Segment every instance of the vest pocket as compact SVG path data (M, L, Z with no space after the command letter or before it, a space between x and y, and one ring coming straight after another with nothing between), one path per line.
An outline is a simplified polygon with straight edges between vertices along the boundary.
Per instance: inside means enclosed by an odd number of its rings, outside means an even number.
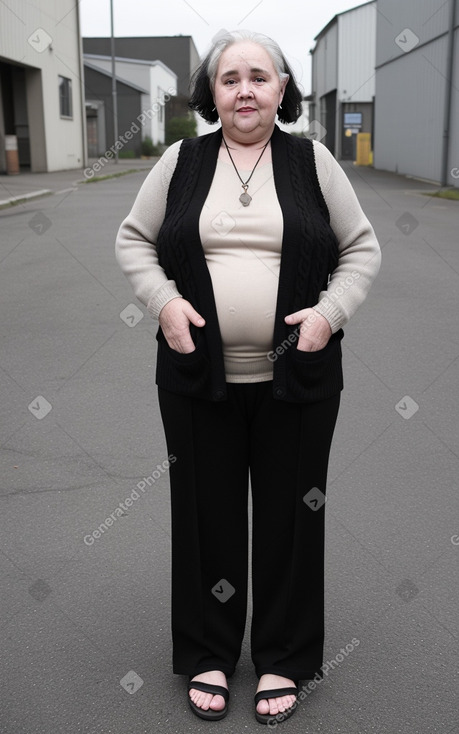
M341 329L331 336L328 343L323 349L313 352L298 351L296 342L288 351L287 372L287 381L289 392L297 399L303 402L311 402L330 397L343 389L342 361L341 340L344 334Z
M170 347L160 328L156 336L158 343L156 381L159 387L181 394L196 395L201 392L208 382L210 374L210 362L203 349L203 338L198 331L195 343L196 347L194 351L186 354L178 352Z

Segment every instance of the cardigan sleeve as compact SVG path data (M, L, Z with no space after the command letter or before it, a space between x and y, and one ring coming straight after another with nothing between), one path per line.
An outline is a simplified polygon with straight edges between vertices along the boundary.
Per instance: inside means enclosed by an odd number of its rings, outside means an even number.
M176 166L181 143L179 140L169 147L144 181L131 210L120 226L116 240L116 258L122 270L128 279L138 299L144 304L151 315L156 318L164 305L174 298L181 297L174 280L169 280L159 263L156 248L156 240L166 212L167 195L171 179Z
M325 146L314 140L314 150L319 183L330 214L330 224L338 240L339 246L339 262L332 274L326 291L321 292L318 304L313 308L329 321L333 333L339 330L353 315L365 299L380 268L381 258L380 248L373 228L362 209L350 181L339 164Z

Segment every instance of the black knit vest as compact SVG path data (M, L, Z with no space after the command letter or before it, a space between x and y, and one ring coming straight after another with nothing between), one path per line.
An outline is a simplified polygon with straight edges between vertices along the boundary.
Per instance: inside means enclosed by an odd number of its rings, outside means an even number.
M273 365L273 398L295 402L312 402L330 397L342 389L341 347L342 329L334 334L324 349L310 353L297 350L299 326L286 326L283 318L288 314L316 304L338 262L338 243L329 223L329 213L318 182L312 141L283 133L276 125L271 141L273 171L276 191L283 216L283 234L279 280L272 349L269 358ZM181 145L176 168L169 186L166 213L157 240L159 262L169 278L175 280L179 291L207 321L204 328L190 327L196 350L189 354L182 354L170 349L160 327L157 334L158 346L156 381L159 387L177 393L217 401L226 400L226 385L222 344L212 284L199 234L199 218L213 179L222 138L221 129L211 134L184 140Z

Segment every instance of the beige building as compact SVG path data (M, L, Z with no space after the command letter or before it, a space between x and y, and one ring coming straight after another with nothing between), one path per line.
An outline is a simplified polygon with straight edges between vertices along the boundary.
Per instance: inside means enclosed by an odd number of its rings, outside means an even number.
M15 0L12 4L0 3L0 172L6 172L5 147L17 146L20 166L35 172L63 170L84 167L86 162L85 117L82 79L83 79L82 51L80 35L79 4L71 0L42 0L38 3L31 3L26 0Z

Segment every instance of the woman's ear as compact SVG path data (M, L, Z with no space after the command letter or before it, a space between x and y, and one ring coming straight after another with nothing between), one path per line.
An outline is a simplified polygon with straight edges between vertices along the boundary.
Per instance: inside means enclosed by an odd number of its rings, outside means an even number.
M280 93L279 106L281 105L285 92L286 87L290 78L289 75L285 75L287 76L282 80L281 85Z

